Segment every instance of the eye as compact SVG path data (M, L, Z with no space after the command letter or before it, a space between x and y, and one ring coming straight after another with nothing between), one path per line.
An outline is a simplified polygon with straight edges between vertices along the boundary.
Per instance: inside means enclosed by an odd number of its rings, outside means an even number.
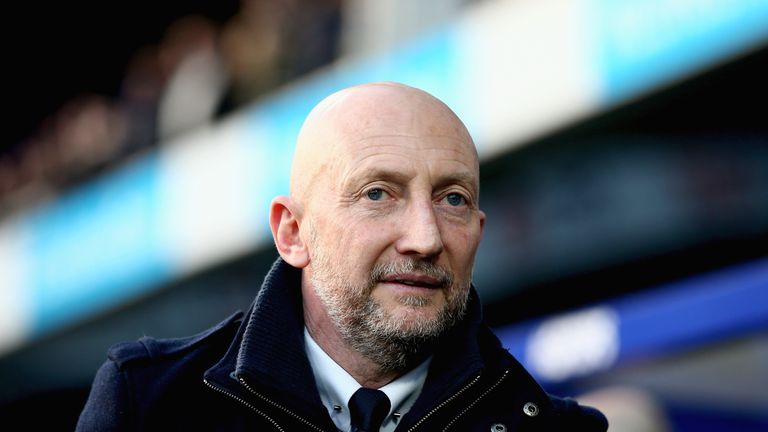
M373 201L378 201L384 198L385 194L385 193L382 189L378 188L369 189L366 193L367 198Z
M465 197L460 194L456 193L451 193L447 195L446 194L445 199L448 204L452 206L460 206L466 204L466 200Z

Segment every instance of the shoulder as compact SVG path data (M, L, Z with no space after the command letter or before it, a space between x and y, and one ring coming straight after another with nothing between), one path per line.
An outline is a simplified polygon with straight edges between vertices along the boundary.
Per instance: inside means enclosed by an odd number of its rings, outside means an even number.
M129 366L187 355L207 348L214 345L219 346L224 344L228 345L241 322L243 316L242 312L237 312L222 322L204 331L192 336L179 338L161 339L145 336L135 341L121 342L114 345L108 350L108 359L120 370Z
M571 430L603 432L607 430L608 426L608 422L605 416L598 410L592 407L579 404L574 398L565 398L552 395L549 395L554 408L553 413L553 419L558 427L567 428Z
M140 429L145 415L158 403L170 403L192 395L195 387L202 379L190 379L195 376L202 377L202 371L213 364L230 345L242 319L242 313L237 313L212 328L190 337L173 339L157 339L145 337L133 342L122 342L111 347L108 352L108 358L97 372L92 384L89 397L80 415L77 427L77 431L106 430L129 430Z
M537 417L546 419L547 430L575 430L589 432L602 432L607 430L608 424L606 417L597 409L580 404L574 398L560 397L546 392L536 380L515 357L502 347L500 342L492 331L486 330L479 335L480 342L486 353L486 362L496 362L508 371L510 378L506 389L519 397L523 396L533 402L535 412L526 412L524 406L520 412L532 419Z

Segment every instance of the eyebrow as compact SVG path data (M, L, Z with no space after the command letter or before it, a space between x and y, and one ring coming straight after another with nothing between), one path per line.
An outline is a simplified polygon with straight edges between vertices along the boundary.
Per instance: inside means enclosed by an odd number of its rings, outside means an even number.
M355 180L354 184L375 180L380 180L389 181L397 183L407 183L411 178L411 176L398 171L396 171L377 167L366 170L364 174Z
M439 179L438 186L442 187L447 185L456 184L461 185L467 188L473 195L477 195L479 186L476 177L468 173L464 172L455 172L447 175Z
M441 183L465 183L473 186L476 182L475 176L465 172L457 172L453 173L447 175L443 177Z
M378 180L389 181L400 184L404 184L411 180L411 176L397 171L376 167L366 171L364 175L358 178L354 183L358 184L374 180ZM478 195L478 185L476 177L466 172L454 172L441 177L436 184L437 188L457 184L466 187L474 195Z

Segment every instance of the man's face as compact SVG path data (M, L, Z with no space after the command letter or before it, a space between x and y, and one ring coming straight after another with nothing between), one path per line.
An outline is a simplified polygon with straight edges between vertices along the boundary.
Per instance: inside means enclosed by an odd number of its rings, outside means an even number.
M306 200L306 217L310 262L306 269L315 291L324 303L334 323L344 335L361 338L398 336L429 338L439 335L463 313L469 288L474 258L481 235L484 216L478 208L478 167L473 145L456 119L441 115L433 116L427 109L410 112L397 112L377 117L371 122L342 128L335 137L334 153L323 167Z

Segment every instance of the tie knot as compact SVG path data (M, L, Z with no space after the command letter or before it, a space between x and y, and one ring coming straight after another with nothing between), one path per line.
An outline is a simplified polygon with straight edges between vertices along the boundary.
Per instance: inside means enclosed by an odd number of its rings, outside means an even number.
M349 406L351 421L351 428L352 432L378 432L383 421L389 412L390 408L390 401L383 391L361 387L352 396L349 402Z

